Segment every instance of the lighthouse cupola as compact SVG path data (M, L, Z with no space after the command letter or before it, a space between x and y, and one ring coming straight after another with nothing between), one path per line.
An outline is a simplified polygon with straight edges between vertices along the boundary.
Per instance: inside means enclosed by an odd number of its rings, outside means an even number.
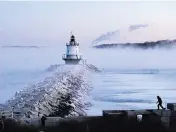
M70 42L66 44L66 54L63 54L62 59L65 60L65 64L79 64L80 60L82 59L80 54L79 53L79 45L75 40L75 36L73 35L71 35L70 40Z
M70 42L75 42L75 38L72 34Z

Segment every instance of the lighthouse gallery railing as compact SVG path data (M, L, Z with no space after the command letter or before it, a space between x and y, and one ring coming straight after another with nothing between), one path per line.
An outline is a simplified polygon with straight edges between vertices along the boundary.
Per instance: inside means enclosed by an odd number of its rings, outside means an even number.
M81 60L82 58L82 56L80 55L71 55L63 54L62 57L62 59L66 60L67 59L77 59Z

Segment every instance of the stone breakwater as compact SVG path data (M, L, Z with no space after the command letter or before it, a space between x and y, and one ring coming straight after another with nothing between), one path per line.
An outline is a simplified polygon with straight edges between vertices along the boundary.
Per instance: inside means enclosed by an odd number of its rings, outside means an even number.
M40 117L43 115L49 116L58 116L62 117L77 116L84 116L86 115L85 108L89 106L89 102L86 98L89 92L92 88L92 83L91 85L90 78L91 72L100 72L95 66L91 65L77 65L73 66L65 65L61 65L56 68L52 72L49 76L33 85L28 87L23 90L18 92L2 106L1 107L2 111L8 111L12 110L17 113L19 113L17 118L14 115L14 118L23 119L28 119Z

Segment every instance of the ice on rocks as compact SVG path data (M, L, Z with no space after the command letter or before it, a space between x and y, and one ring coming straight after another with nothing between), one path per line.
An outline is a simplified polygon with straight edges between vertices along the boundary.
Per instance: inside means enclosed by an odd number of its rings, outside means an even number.
M49 115L55 111L52 107L58 107L61 103L65 103L65 105L69 105L75 109L71 110L69 114L64 116L70 116L74 115L77 116L82 115L86 115L85 108L89 106L90 105L86 98L88 94L92 87L90 80L90 73L93 72L100 72L95 66L91 65L56 65L48 68L48 72L51 72L45 79L31 86L24 88L24 90L16 92L16 94L4 104L1 107L2 110L12 110L20 112L20 118L22 119L33 118L37 118L38 116L45 115ZM70 101L70 105L68 102L64 102L61 100L67 96L67 95L71 95Z

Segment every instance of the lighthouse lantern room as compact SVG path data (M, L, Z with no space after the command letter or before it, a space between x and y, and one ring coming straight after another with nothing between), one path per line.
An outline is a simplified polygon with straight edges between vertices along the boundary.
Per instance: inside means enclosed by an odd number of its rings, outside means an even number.
M82 60L82 58L80 54L79 53L79 45L75 40L75 36L73 35L71 35L70 42L66 44L66 54L63 54L62 58L65 62L65 64L79 64L80 60Z

